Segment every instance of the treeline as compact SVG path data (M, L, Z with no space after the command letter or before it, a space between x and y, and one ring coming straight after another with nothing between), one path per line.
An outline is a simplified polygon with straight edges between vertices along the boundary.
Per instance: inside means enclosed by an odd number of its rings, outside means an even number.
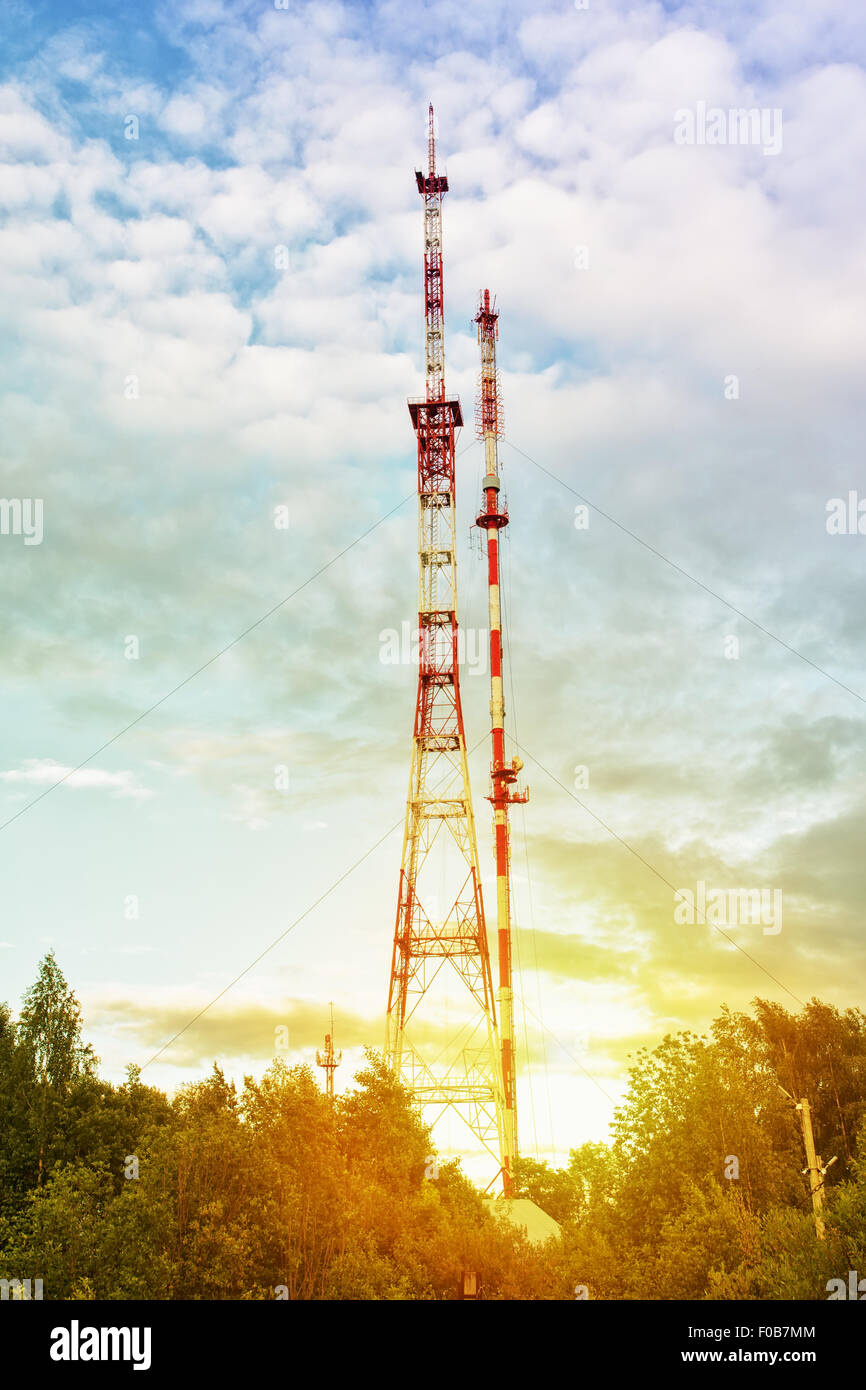
M208 1080L183 1086L171 1101L131 1068L122 1087L100 1080L92 1051L82 1043L81 1009L49 954L15 1021L8 1007L0 1007L0 1279L42 1279L45 1299L448 1299L456 1297L464 1271L476 1272L487 1299L827 1299L829 1280L866 1276L866 1016L812 1001L798 1016L757 1000L753 1017L724 1010L706 1039L684 1032L638 1054L610 1144L584 1144L561 1170L526 1158L520 1163L519 1187L562 1225L562 1240L534 1248L514 1229L493 1218L457 1164L436 1161L429 1131L406 1093L372 1052L352 1092L328 1103L309 1068L276 1064L238 1090L216 1066ZM826 1177L825 1240L816 1238L795 1098L811 1102L816 1144L824 1162L837 1155Z
M564 1225L568 1270L591 1297L610 1299L828 1299L828 1282L858 1270L866 1296L866 1016L859 1010L840 1011L814 999L797 1016L770 1002L755 1000L753 1017L724 1009L706 1038L683 1032L636 1056L625 1101L616 1113L611 1145L586 1144L571 1152L568 1168L560 1171L523 1160L524 1190ZM825 1165L835 1157L824 1178L825 1239L816 1237L800 1116L794 1104L804 1097L810 1102L816 1150Z

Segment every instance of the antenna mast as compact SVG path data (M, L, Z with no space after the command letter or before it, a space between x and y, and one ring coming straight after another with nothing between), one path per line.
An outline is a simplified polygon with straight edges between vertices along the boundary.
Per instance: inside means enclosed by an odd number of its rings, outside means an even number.
M503 1103L502 1177L505 1197L514 1195L514 1166L517 1155L516 1090L511 949L511 910L509 806L528 801L529 791L519 792L514 788L523 765L519 756L505 762L505 711L502 670L502 631L500 593L499 531L510 522L507 509L501 501L498 453L498 440L502 434L501 388L496 363L496 342L498 335L498 314L486 288L481 294L476 320L481 359L481 369L476 410L476 433L484 441L486 473L482 483L483 501L476 523L486 534L488 566L492 750L491 776L492 788L489 800L493 804L497 892L497 922L499 981L498 993Z
M325 1049L317 1050L316 1057L317 1065L325 1070L325 1089L327 1098L333 1102L334 1096L334 1074L337 1066L342 1062L342 1050L335 1051L333 1044L334 1034L334 1022L333 1003L330 1003L330 1031L325 1037Z
M433 1121L449 1107L459 1114L501 1168L503 1147L503 1094L491 967L486 933L459 683L455 517L455 434L464 422L459 400L445 394L441 204L449 179L437 171L433 106L428 107L428 172L415 171L424 211L425 396L408 401L417 440L419 509L419 671L409 784L389 990L385 1054L391 1068L423 1105L437 1108ZM452 968L459 980L460 1029L444 1048L430 1038L444 1015L437 994L453 981Z

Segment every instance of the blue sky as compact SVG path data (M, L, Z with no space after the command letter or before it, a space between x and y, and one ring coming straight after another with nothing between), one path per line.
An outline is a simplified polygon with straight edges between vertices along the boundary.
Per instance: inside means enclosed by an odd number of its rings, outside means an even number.
M3 496L44 498L43 544L1 536L5 721L0 739L0 809L5 819L129 725L384 516L374 532L1 833L0 995L16 1003L50 944L80 997L107 1074L146 1060L403 816L415 670L381 662L382 633L412 619L415 590L414 446L404 399L422 389L421 220L412 170L423 160L427 100L434 100L451 187L444 209L448 381L471 420L477 365L472 316L480 285L498 294L507 438L502 453L513 521L506 550L515 733L538 761L514 849L525 1047L520 1129L546 1154L603 1134L632 1048L763 994L792 1007L813 993L844 1006L863 1002L863 536L827 533L827 500L866 490L863 459L865 21L849 3L717 5L302 5L175 0L163 5L7 5L0 20L0 418ZM268 1065L276 1026L289 1026L294 1058L310 1058L333 1000L348 1063L381 1038L400 849L398 829L147 1072L168 1088L220 1058L234 1075ZM778 937L738 926L740 950L674 923L669 887L699 880L783 889L786 925ZM699 104L782 111L781 151L745 144L677 145L674 116ZM467 544L483 462L469 429L460 440L461 623L484 629L484 574ZM486 675L467 670L464 689L482 856L490 864L485 783ZM587 813L569 796L577 766L588 766ZM588 531L574 529L576 493L595 503ZM290 768L289 793L274 789L274 766ZM289 530L274 528L276 506L289 507Z

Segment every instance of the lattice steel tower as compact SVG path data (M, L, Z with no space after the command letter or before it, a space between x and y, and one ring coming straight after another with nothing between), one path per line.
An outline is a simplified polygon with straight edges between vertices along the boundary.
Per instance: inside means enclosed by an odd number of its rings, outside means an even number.
M460 696L455 523L455 435L463 423L460 402L445 393L441 205L449 180L437 171L432 104L428 113L428 173L415 173L424 208L424 250L426 395L408 402L417 437L419 512L419 671L413 742L388 1002L386 1058L422 1104L436 1108L435 1120L450 1107L459 1114L502 1169L504 1152L502 1071Z
M330 1033L325 1035L325 1048L316 1051L316 1064L325 1071L325 1090L327 1098L333 1102L334 1096L334 1077L336 1068L342 1062L342 1050L334 1050L334 1025L333 1004L330 1003Z

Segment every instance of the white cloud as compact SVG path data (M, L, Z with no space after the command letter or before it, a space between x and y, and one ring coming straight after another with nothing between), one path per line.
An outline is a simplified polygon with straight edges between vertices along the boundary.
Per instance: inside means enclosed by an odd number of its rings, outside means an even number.
M0 781L10 784L38 786L52 786L62 781L62 785L74 790L108 790L118 796L141 800L148 799L154 795L153 791L141 785L133 772L127 771L113 772L92 768L71 769L49 759L26 759L20 769L0 771Z
M201 132L205 124L206 114L204 107L200 103L183 96L175 96L167 104L160 116L160 124L168 131L183 136L195 135Z

